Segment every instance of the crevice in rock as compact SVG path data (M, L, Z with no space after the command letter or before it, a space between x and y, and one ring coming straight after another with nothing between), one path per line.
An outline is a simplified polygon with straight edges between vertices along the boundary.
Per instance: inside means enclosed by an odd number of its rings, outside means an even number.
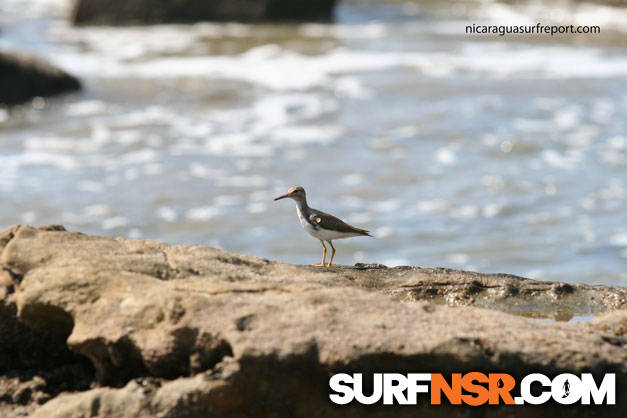
M238 331L246 331L251 329L252 328L251 324L255 318L256 314L248 314L237 319L236 322L236 327Z
M163 280L169 280L176 277L179 273L179 269L178 269L171 264L169 257L166 251L162 250L161 252L164 258L166 266L167 266L164 272L157 270L157 277Z
M33 328L18 320L16 305L10 304L0 304L0 416L4 416L19 406L27 413L42 403L62 392L88 390L94 381L94 369L90 361L85 357L70 350L66 343L71 327L67 328Z
M200 333L194 328L184 327L174 331L173 336L175 342L175 346L171 351L170 355L164 358L157 363L149 366L151 375L164 378L171 379L188 376L209 370L221 361L224 357L233 355L233 351L231 346L226 340L210 334Z
M256 262L247 260L241 257L233 256L227 256L221 255L216 257L217 260L223 263L239 266L244 266L252 268L254 270L258 271L266 265L270 263L268 259L261 259L265 262Z
M4 265L3 264L0 268L0 269L8 274L14 284L13 286L8 286L11 287L11 291L8 293L13 293L15 290L14 285L15 285L19 285L23 279L23 275L20 274L16 272L9 267Z
M257 293L263 293L273 291L279 293L292 293L288 290L283 288L275 287L268 287L266 288L236 288L228 289L217 291L207 291L196 289L193 290L194 293L204 294L212 296L234 293L248 293L252 294ZM183 292L189 293L191 289L183 288L173 288L173 290Z
M95 367L96 380L103 385L114 387L122 387L135 378L142 378L153 377L167 379L175 379L181 377L186 377L212 369L227 356L233 356L232 346L225 340L209 334L199 334L197 329L184 327L175 330L172 335L174 346L168 349L168 353L159 355L152 359L142 352L133 339L127 336L113 342L100 338L85 341L73 348L89 358Z
M17 225L7 229L1 233L0 234L0 256L1 256L4 249L15 236L21 227L21 225Z
M135 377L148 376L149 373L145 365L139 350L130 338L126 336L114 342L107 341L103 338L98 338L86 341L74 347L76 351L89 358L95 369L95 377L97 381L106 386L118 387L122 386Z

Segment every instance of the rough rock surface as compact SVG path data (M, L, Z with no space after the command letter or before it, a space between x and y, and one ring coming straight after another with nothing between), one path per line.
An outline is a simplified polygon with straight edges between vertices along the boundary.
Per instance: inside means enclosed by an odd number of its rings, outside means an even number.
M21 103L38 96L45 97L78 90L82 87L76 78L53 66L37 59L17 53L6 53L0 52L0 104L12 105Z
M516 376L538 371L548 374L566 372L617 373L617 400L624 399L627 374L627 292L625 288L539 282L507 275L490 275L442 269L396 268L363 265L322 269L290 265L198 246L173 246L151 241L104 238L69 232L58 226L42 227L17 226L0 233L0 355L11 360L0 366L0 416L12 414L35 410L34 417L130 416L149 417L219 416L411 416L420 415L507 416L596 416L597 408L498 408L414 407L410 408L336 407L328 401L328 377L337 372L413 371L505 371ZM534 306L556 305L559 312L578 311L599 313L590 323L540 321L501 311L526 311ZM624 416L624 404L602 410L605 416ZM496 305L499 310L476 308L480 306ZM26 395L15 394L21 384Z
M76 0L74 12L74 23L79 24L108 24L112 25L129 24L149 24L173 22L223 21L260 22L287 21L326 21L331 20L334 6L337 0L210 0Z

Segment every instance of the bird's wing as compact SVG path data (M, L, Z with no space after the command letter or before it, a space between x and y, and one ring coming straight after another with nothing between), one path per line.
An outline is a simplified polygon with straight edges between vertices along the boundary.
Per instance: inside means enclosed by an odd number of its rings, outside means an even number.
M367 230L355 227L350 225L336 217L319 211L314 211L309 217L310 220L320 226L321 228L340 232L353 233L357 234L370 236L370 234Z

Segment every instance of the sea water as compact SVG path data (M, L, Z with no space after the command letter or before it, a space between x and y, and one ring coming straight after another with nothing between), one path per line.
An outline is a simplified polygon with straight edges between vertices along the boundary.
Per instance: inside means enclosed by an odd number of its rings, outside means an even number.
M137 27L72 27L70 0L5 0L0 3L0 48L35 54L79 77L86 88L80 93L0 110L0 226L59 223L85 233L207 245L293 263L319 263L321 245L302 231L291 201L272 201L295 183L306 187L310 205L372 231L376 238L355 238L336 242L338 263L364 262L397 265L441 266L487 272L506 272L539 279L627 285L627 9L594 4L568 3L539 7L535 3L457 2L342 1L336 10L336 23L257 25L207 23ZM601 35L467 36L465 24L600 24Z

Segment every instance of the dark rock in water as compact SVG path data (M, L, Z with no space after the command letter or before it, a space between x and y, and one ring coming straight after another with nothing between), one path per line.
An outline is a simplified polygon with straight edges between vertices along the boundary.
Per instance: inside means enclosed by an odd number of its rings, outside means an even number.
M0 355L9 360L0 363L0 417L26 411L36 417L126 416L130 417L357 416L486 416L486 410L455 407L428 408L424 406L378 408L352 405L339 408L329 401L328 377L336 372L433 372L500 371L519 376L531 373L616 373L616 382L627 380L627 289L621 287L556 284L500 274L487 275L456 270L409 267L385 268L381 265L339 266L320 269L291 265L199 246L173 246L152 241L105 238L70 232L59 226L41 227L17 226L0 233ZM569 323L537 320L503 312L520 312L534 306L561 311L585 309L599 314L591 321ZM534 407L492 407L490 416L526 417L595 416L596 409L557 408L556 413ZM603 409L603 416L624 416L624 409ZM42 362L47 351L50 364Z
M280 21L326 21L331 20L334 6L337 0L77 0L74 12L74 24L103 24L118 25L123 24L150 24L172 22L178 22L183 23L205 21L275 22Z
M11 105L22 103L39 96L44 97L56 95L63 93L79 90L81 85L78 79L51 65L38 59L21 54L0 52L0 104Z

